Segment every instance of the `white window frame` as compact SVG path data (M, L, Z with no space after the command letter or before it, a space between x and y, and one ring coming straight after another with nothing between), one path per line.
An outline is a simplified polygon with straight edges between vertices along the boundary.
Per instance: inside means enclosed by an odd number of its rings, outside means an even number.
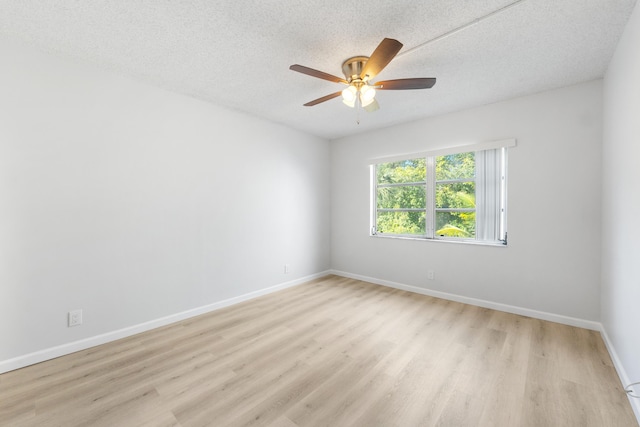
M466 243L477 243L491 245L507 245L507 148L516 146L516 139L509 139L461 146L424 152L373 159L370 165L371 193L370 204L371 219L370 226L370 236L381 237L404 238ZM377 201L378 187L376 169L377 165L387 163L419 158L425 158L427 169L425 181L398 184L398 186L407 185L425 185L426 197L426 205L424 209L426 222L424 235L380 233L376 231L377 217ZM476 233L475 238L467 238L440 236L435 235L436 212L435 201L436 182L435 175L435 168L436 158L440 156L468 152L475 152L476 170L475 182L476 186ZM385 183L385 187L394 186ZM468 183L468 178L463 180Z

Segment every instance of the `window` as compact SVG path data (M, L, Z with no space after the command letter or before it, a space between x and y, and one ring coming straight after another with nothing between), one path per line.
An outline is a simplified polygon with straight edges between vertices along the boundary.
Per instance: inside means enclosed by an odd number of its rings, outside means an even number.
M460 241L474 241L488 243L506 243L506 146L484 150L438 153L380 163L372 164L372 235L377 235Z

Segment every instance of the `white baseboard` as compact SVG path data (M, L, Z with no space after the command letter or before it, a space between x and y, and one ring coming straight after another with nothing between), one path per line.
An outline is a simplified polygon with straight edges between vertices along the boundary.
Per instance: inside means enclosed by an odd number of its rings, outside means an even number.
M103 334L45 349L7 360L0 361L0 374L86 349L92 347L110 342L173 323L223 308L294 286L328 275L330 271L324 271L249 293L171 315L121 329Z
M609 337L606 330L602 324L600 332L614 365L620 379L623 387L625 387L633 382L630 379L625 370L612 342ZM628 396L629 401L634 412L639 425L640 425L640 399Z
M331 274L364 281L380 285L426 295L467 304L496 310L525 316L583 328L592 330L601 331L602 325L598 322L576 318L509 305L485 300L462 296L458 295L419 287L350 273L336 270L329 270Z

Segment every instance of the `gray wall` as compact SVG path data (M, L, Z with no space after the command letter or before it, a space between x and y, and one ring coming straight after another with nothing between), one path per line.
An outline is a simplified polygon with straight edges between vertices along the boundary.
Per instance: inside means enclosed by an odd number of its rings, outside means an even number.
M336 270L460 296L590 321L599 321L601 160L602 120L602 81L598 80L561 89L388 128L377 132L334 141L332 147L332 267ZM506 138L517 138L517 147L510 149L508 163L508 247L494 247L373 237L369 237L369 162L373 158ZM435 271L435 280L427 280L427 270Z
M329 142L281 126L214 106L87 66L44 55L30 48L0 41L0 56L7 59L0 68L0 241L0 361L118 330L325 271L330 267L330 219ZM84 309L84 325L68 329L66 319L68 310ZM291 265L291 274L284 275L284 263Z
M604 87L605 102L603 155L602 252L602 323L609 340L611 355L617 359L617 367L625 384L640 381L640 275L637 270L640 259L640 222L638 218L640 211L640 82L640 51L637 44L640 39L640 8L636 6L616 51L606 75ZM631 399L638 419L640 420L640 399ZM635 386L636 394L640 393L640 387Z

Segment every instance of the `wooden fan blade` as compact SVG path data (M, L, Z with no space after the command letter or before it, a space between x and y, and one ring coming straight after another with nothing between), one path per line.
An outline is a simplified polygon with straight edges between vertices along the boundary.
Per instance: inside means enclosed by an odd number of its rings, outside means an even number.
M392 80L380 81L372 85L377 89L382 90L400 90L419 89L423 89L430 88L434 86L436 82L436 78L409 78L405 79L398 79Z
M366 75L370 79L371 79L386 67L390 61L394 58L401 49L403 44L394 39L385 38L378 46L367 61L359 77L364 80Z
M304 106L313 106L318 104L340 96L342 92L340 90L339 92L333 93L306 103L305 102Z
M296 71L310 76L330 81L340 83L348 84L347 81L339 77L317 70L311 68L296 64L289 66L290 70Z

